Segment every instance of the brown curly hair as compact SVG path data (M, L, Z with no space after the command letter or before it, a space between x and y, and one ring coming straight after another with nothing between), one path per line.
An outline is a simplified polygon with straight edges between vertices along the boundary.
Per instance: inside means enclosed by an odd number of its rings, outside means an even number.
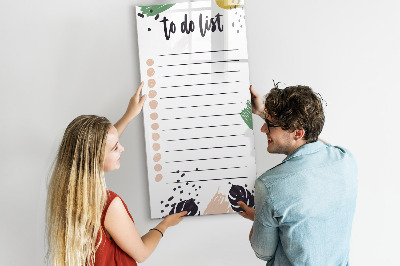
M306 132L303 138L309 143L317 141L319 135L322 131L325 119L322 102L323 100L321 96L313 91L310 87L301 85L295 86L290 86L283 89L279 89L276 84L275 87L266 95L265 106L267 113L282 126L282 129L292 132L297 129L302 129Z

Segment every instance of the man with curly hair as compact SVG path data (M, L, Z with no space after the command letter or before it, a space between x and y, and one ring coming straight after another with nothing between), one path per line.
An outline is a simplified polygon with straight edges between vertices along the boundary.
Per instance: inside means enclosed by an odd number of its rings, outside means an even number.
M268 152L288 155L283 162L267 171L256 180L255 187L255 209L247 206L243 202L239 202L240 207L244 210L240 215L253 221L253 226L250 233L250 241L257 258L267 261L267 265L315 265L319 266L342 265L348 265L351 229L355 209L357 192L357 166L354 158L350 152L344 148L330 145L318 139L323 127L325 119L321 97L308 86L293 86L280 89L275 86L266 96L264 104L259 95L250 87L252 98L252 112L262 118L265 122L260 130L266 134L268 142Z

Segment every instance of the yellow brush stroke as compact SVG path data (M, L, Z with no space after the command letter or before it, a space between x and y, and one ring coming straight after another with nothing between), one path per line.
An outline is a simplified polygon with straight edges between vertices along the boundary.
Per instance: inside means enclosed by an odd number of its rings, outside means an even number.
M215 0L216 4L220 7L224 9L230 10L235 8L241 4L241 0Z

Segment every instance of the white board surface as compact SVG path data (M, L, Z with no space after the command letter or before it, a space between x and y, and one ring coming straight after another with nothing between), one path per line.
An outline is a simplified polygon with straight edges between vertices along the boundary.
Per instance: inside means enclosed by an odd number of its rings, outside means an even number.
M256 177L254 143L251 115L245 17L243 2L226 4L222 1L203 1L175 4L137 7L137 23L141 78L146 83L142 91L149 96L143 109L150 197L151 217L156 218L186 210L190 216L236 212L240 210L236 201L241 200L251 206L254 205L254 181Z

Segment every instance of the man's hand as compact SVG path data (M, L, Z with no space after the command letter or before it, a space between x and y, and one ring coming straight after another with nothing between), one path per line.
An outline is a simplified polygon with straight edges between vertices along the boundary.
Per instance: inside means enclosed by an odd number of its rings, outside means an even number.
M252 109L252 113L258 115L263 119L265 119L265 110L264 112L265 107L263 102L261 98L255 91L252 86L253 85L250 85L251 99Z
M252 227L250 232L249 235L249 241L251 241L251 239L253 232L253 227Z
M252 221L254 221L255 211L255 209L251 207L248 207L244 202L240 201L238 201L238 205L245 211L243 212L239 212L239 216L240 215L243 217Z

